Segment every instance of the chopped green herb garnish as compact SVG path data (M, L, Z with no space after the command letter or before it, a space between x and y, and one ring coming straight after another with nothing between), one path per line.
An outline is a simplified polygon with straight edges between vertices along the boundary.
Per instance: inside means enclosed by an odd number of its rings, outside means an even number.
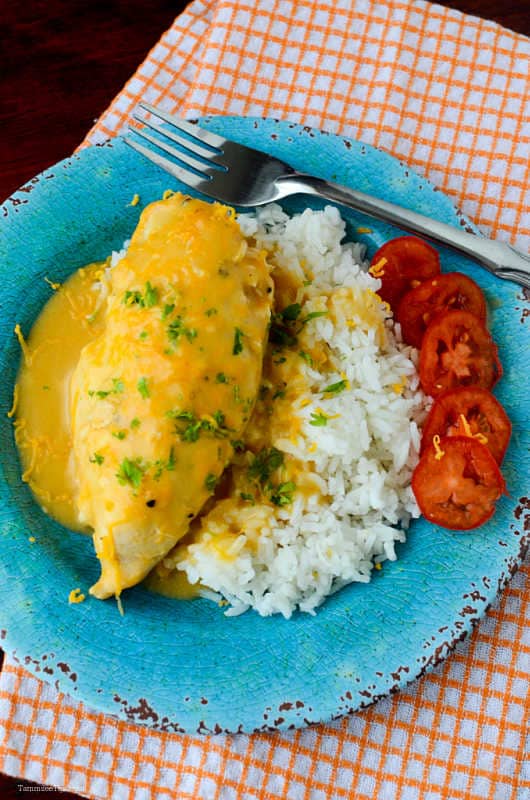
M145 307L149 308L155 305L158 301L158 293L157 289L153 288L149 282L146 283L146 288L144 297Z
M293 333L292 326L285 322L280 314L274 314L271 322L269 334L269 339L272 344L282 347L285 346L294 346L297 342L297 336Z
M311 356L307 352L303 351L299 351L299 356L305 361L309 364L309 366L313 367L313 360Z
M149 335L147 331L143 330L139 335L139 337L142 341L143 340L147 339Z
M296 485L291 481L276 484L271 481L271 477L275 471L282 467L284 463L284 454L273 447L269 449L264 449L254 456L247 472L249 479L260 485L262 490L272 503L279 506L284 506L290 504L293 499L293 494L296 489ZM242 499L245 499L242 494Z
M209 473L206 478L204 484L206 489L210 492L214 491L218 481L218 479L216 475L212 473Z
M296 490L296 486L293 482L289 481L280 484L271 491L270 495L270 499L273 504L283 507L283 506L288 505L293 502L293 494Z
M243 452L246 448L245 449L245 444L243 440L233 440L232 439L231 444L235 452Z
M112 379L113 388L109 390L89 390L87 394L91 397L96 397L99 399L104 399L111 394L116 394L123 393L125 388L123 381L120 379Z
M126 458L124 458L116 475L121 485L130 485L136 489L140 486L146 467L139 458L133 460Z
M131 429L136 429L140 426L141 422L139 418L136 417L132 419L130 425Z
M254 456L248 470L248 474L251 479L259 481L261 483L267 482L274 471L284 464L284 454L273 447L269 449L264 449Z
M208 316L209 317L218 313L218 310L215 308L209 308L204 312L206 316Z
M273 314L269 334L269 338L272 343L279 346L293 346L297 344L299 335L303 328L309 321L318 317L326 315L327 311L317 311L308 313L305 317L300 318L301 310L301 305L297 303L288 306L281 311Z
M285 397L286 393L286 389L278 389L274 394L272 398L273 401L277 399Z
M297 320L301 312L301 304L295 303L284 308L280 315L285 321L292 321Z
M48 385L44 385L43 384L42 389L48 391L46 390L50 390L50 386Z
M337 394L343 391L347 388L347 380L341 380L337 382L332 384L331 384L321 391L326 394Z
M197 418L193 411L171 411L165 412L167 416L175 421L176 430L182 441L191 442L196 442L202 433L206 433L218 438L225 438L228 434L230 430L225 424L225 418L223 412L219 411L214 412L211 417L205 416L201 418Z
M127 431L125 430L118 430L120 431L116 431L112 432L112 436L120 440L124 440L127 435Z
M103 456L99 453L94 453L89 459L90 463L94 463L98 465L100 465L104 463L104 456Z
M128 306L137 305L142 308L149 308L157 304L158 300L158 290L151 285L149 281L145 285L145 291L142 295L142 292L138 290L129 290L125 292L122 299L122 303Z
M216 383L220 383L224 384L228 383L228 379L226 375L222 372L218 372L216 376Z
M154 463L155 471L153 477L155 481L159 481L164 471L174 471L176 463L174 452L174 448L171 446L168 460L159 459Z
M137 305L143 306L143 300L141 292L138 290L127 290L124 294L122 299L122 303L128 306Z
M175 304L166 304L164 307L162 315L162 321L166 320L168 316L169 316L173 313L175 306Z
M215 412L212 415L219 428L220 427L221 428L225 426L225 416L223 412L219 410Z
M237 355L241 353L243 349L243 339L244 333L236 326L234 336L234 340L232 352L233 355Z
M138 380L137 384L137 388L139 392L144 399L147 399L150 395L147 379L143 377Z
M240 497L243 501L248 502L250 502L253 506L255 503L255 499L254 495L251 494L246 492L240 492Z
M324 414L320 412L312 412L310 419L308 423L316 427L322 427L327 425L328 417Z
M195 419L195 414L191 411L178 411L170 410L166 412L166 416L171 419L189 420L192 421Z
M328 311L317 311L313 312L310 312L302 321L304 325L308 322L312 320L326 315Z
M197 331L198 330L186 327L180 315L168 324L167 331L169 340L172 344L176 344L181 336L185 336L191 343L197 336Z

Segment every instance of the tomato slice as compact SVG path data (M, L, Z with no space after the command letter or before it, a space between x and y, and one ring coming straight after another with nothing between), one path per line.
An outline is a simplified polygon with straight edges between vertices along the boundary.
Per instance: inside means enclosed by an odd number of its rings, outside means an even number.
M391 240L378 249L371 261L370 271L373 276L381 278L382 286L378 293L383 300L389 303L392 309L396 311L400 300L406 292L428 279L440 273L440 263L439 256L436 250L423 240L413 236L403 236Z
M505 490L505 483L498 466L489 449L474 438L468 437L449 436L441 439L437 449L428 449L421 458L412 476L412 486L419 508L426 519L439 526L454 530L467 530L480 526L493 515L496 502Z
M398 307L397 318L401 326L404 341L418 348L421 347L423 335L430 321L439 313L443 311L461 309L466 310L474 314L482 320L486 320L486 303L485 298L479 286L471 279L459 272L438 275L425 281L404 295Z
M445 391L437 397L424 423L421 445L421 453L432 446L434 436L472 436L487 446L498 464L502 462L511 436L511 423L502 406L490 392L477 386L469 386Z
M420 381L423 389L429 395L436 396L445 390L459 386L477 385L483 388L490 389L503 373L497 352L497 348L483 322L470 312L462 310L442 312L430 322L424 334L420 353L419 368Z

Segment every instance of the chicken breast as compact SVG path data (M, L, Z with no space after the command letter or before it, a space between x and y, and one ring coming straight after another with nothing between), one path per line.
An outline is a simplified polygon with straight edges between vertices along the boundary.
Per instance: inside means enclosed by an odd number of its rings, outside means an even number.
M249 419L259 387L265 343L272 305L272 285L265 253L247 244L230 208L177 195L146 207L124 258L113 268L103 333L84 348L71 380L70 405L76 481L76 504L80 522L92 526L95 549L101 564L101 577L89 591L98 598L108 598L141 581L184 534L213 491Z

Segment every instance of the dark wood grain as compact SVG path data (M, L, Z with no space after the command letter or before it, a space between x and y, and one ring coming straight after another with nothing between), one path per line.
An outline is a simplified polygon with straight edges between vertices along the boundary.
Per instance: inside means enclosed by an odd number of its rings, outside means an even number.
M23 3L6 1L2 5L0 30L0 200L4 198L38 172L71 153L159 38L187 3L177 0L28 0ZM530 35L530 0L451 0L443 5L493 20L517 32ZM0 799L5 800L35 797L34 785L0 775ZM73 800L78 796L56 791L51 795L58 800Z
M4 2L1 15L0 82L0 170L0 196L2 200L29 178L72 152L96 119L107 106L185 4L174 0L43 0L29 0L29 2Z

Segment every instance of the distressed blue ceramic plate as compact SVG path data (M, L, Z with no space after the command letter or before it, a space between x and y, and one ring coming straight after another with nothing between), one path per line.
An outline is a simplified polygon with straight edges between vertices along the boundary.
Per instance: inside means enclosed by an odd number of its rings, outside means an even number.
M7 417L19 362L19 348L12 331L17 321L27 333L51 291L44 276L60 281L85 263L104 258L132 233L143 206L169 188L187 190L119 141L86 150L37 177L4 203L0 227L1 343L0 627L2 647L28 669L95 708L166 731L207 732L286 728L329 719L359 708L400 687L440 661L474 625L520 563L525 546L523 524L528 507L523 484L529 472L530 337L521 288L496 279L464 258L442 250L443 270L463 270L481 285L490 301L491 330L498 344L505 372L496 392L513 422L513 439L503 467L509 492L499 503L494 517L486 526L465 535L441 530L422 520L415 522L396 563L387 563L368 585L351 585L327 600L314 617L297 613L292 619L260 618L253 613L227 619L219 607L205 600L173 601L136 588L125 595L126 616L120 617L115 603L93 600L72 606L66 601L72 587L88 588L97 577L98 567L90 539L62 528L39 510L22 479L11 425ZM447 198L391 156L360 143L283 122L214 117L203 122L212 130L282 158L302 170L396 202L457 226L466 224ZM361 236L370 254L398 231L343 209L351 237L358 226L369 226L374 233ZM312 200L297 198L284 203L288 211L299 211ZM128 205L136 192L142 200L135 208Z

